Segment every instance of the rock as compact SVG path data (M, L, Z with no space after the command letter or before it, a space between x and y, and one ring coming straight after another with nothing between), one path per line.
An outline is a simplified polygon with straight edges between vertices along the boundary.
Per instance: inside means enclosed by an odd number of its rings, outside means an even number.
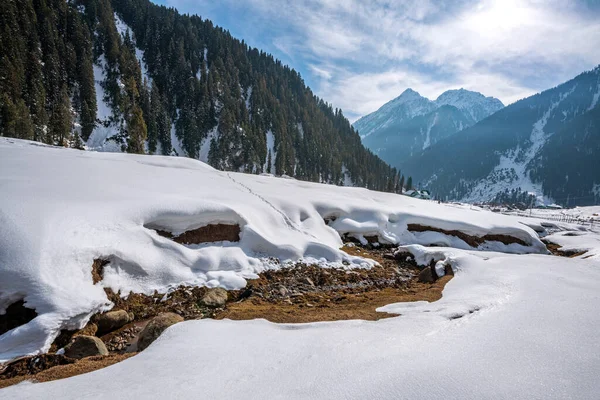
M207 306L212 307L223 307L226 303L228 298L228 294L226 290L222 288L210 288L204 296L201 301Z
M96 322L98 327L98 334L101 335L111 332L125 325L131 321L130 316L125 310L117 310L98 315Z
M152 319L141 332L138 339L137 348L138 351L142 351L146 348L162 334L162 332L170 326L183 321L184 319L180 316L176 314L167 312L168 313L162 313Z
M445 275L449 276L453 276L454 274L454 272L451 266L447 264L445 266L445 271L444 269Z
M418 276L418 281L424 283L433 283L435 280L434 273L433 275L432 269L429 265L421 270Z
M75 333L74 336L78 336L82 335L87 336L95 336L98 330L98 329L97 325L92 322L89 322L85 327Z
M313 287L315 286L313 281L308 277L306 277L302 280L304 281L302 282L308 285Z
M72 340L64 349L65 356L70 358L79 359L91 356L102 355L108 355L109 353L104 343L99 338L92 336L81 335L79 336L75 336Z

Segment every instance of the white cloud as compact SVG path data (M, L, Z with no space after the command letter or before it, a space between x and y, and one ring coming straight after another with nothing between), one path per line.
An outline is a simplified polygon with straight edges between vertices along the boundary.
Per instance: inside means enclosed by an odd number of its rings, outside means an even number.
M299 63L312 74L313 90L327 101L342 109L352 119L373 111L409 87L432 99L446 89L463 87L497 97L507 104L560 83L600 63L600 19L580 1L558 0L457 0L450 1L370 0L248 0L243 3L233 0L222 0L232 8L241 8L272 25L275 35L271 40L275 48L290 57L294 64ZM191 0L168 0L174 5Z

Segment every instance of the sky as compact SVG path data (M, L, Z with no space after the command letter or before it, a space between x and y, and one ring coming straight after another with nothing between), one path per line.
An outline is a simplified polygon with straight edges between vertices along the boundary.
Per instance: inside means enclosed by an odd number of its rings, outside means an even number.
M152 0L156 3L174 7L183 13L197 14L230 31L234 37L245 40L249 45L268 52L301 73L305 81L317 95L338 108L352 121L377 109L410 88L433 100L445 90L463 88L498 98L507 105L520 99L557 85L600 64L600 0L277 0Z

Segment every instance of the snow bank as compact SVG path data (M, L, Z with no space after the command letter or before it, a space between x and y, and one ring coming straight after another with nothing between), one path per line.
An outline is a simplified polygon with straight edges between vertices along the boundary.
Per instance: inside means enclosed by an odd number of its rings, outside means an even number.
M276 257L283 261L305 259L326 266L368 266L364 260L341 252L341 233L359 237L376 235L383 241L400 244L438 244L440 237L408 232L407 224L414 223L446 230L459 230L471 235L497 234L515 236L530 246L489 243L496 250L521 253L546 251L533 230L519 223L517 219L488 212L441 205L398 195L284 179L217 171L201 162L184 158L87 152L42 146L31 142L0 138L0 312L17 299L23 299L27 307L34 308L39 316L29 323L0 336L0 360L46 350L61 329L82 327L93 313L111 308L103 290L104 285L122 293L164 291L179 284L221 286L229 289L243 287L246 279L271 266L265 257ZM211 223L238 224L241 230L239 243L184 246L157 234L153 227L175 232L198 228ZM95 258L111 260L104 270L104 280L94 286L90 269ZM449 237L449 246L457 242ZM466 243L456 247L468 248Z
M584 254L579 255L578 258L592 259L592 258L600 260L600 234L595 232L585 231L562 231L546 236L545 239L562 247L559 250L566 252L572 252L576 253L583 252Z
M442 299L434 303L421 302L390 305L381 310L403 315L375 322L359 321L287 325L270 323L264 320L244 321L224 321L204 320L184 322L171 327L143 353L105 369L63 380L39 384L23 384L2 390L6 398L23 399L54 398L78 398L85 394L86 399L123 398L194 398L200 393L206 398L285 399L567 399L596 399L600 390L600 348L596 344L600 324L598 286L600 279L599 263L536 255L521 256L447 249L434 249L456 263L456 275L446 286ZM425 257L430 250L413 247L415 252Z

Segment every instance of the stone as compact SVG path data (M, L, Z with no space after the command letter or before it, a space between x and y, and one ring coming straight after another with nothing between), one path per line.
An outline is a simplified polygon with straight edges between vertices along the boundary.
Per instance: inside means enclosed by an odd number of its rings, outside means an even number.
M91 356L104 355L108 355L109 353L104 343L99 338L92 336L80 335L74 337L70 343L64 348L64 355L70 358L79 359Z
M430 266L427 266L421 270L418 276L418 281L424 283L432 283L436 280L435 279L434 275Z
M170 326L183 321L184 320L181 316L174 313L166 312L168 313L162 313L153 318L140 333L137 344L137 350L141 351L148 347L155 340Z
M445 275L449 276L453 276L454 274L454 272L451 266L447 264L445 266L445 271L444 269Z
M226 290L222 288L210 288L201 300L206 306L218 308L219 307L223 307L226 303L228 298L228 294Z
M92 322L88 322L85 327L75 333L74 335L95 336L98 330L98 329L97 325Z
M313 281L308 277L306 277L303 279L303 283L304 283L312 287L316 286L315 285Z
M111 332L122 327L131 321L130 315L124 310L117 310L115 311L110 311L106 313L98 315L96 322L98 329L98 334L101 335Z

